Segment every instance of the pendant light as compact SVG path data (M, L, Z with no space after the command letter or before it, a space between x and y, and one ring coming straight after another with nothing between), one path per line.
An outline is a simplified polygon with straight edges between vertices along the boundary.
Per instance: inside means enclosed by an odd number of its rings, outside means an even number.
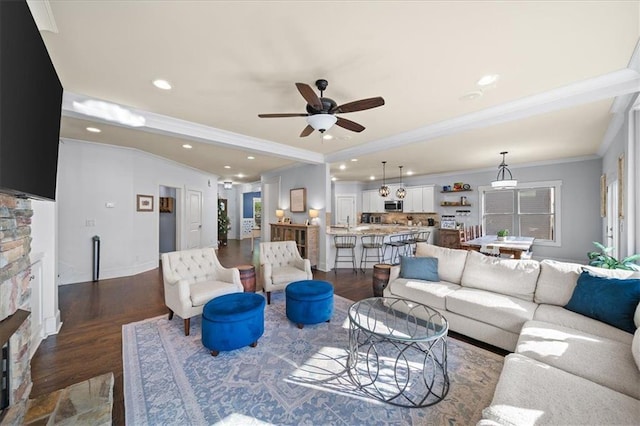
M507 151L499 153L503 156L502 161L498 168L498 172L496 180L491 183L492 187L498 189L502 189L513 188L517 186L517 180L513 179L511 171L509 170L505 161L505 155L509 152L505 152ZM506 173L508 173L508 180L506 177Z
M406 190L403 185L402 174L402 170L403 166L399 166L400 172L400 187L397 189L396 193L396 197L400 199L404 199L406 195Z
M386 178L385 173L386 161L382 161L383 169L383 184L379 189L379 195L384 198L385 198L389 195L390 191L389 187L386 184Z

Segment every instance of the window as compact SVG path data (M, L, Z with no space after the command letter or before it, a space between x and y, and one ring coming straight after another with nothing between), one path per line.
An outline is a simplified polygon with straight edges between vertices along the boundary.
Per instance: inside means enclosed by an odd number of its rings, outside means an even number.
M532 237L536 239L536 244L560 246L559 232L560 226L560 195L561 181L544 182L520 184L515 189L497 190L487 187L480 187L483 228L486 234L493 235L502 229L508 229L512 236Z

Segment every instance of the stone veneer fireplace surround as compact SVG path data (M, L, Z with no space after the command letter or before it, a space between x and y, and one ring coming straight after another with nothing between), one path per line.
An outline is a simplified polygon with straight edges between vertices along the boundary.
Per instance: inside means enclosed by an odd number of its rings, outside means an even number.
M26 410L27 401L32 386L30 362L31 346L31 324L29 312L31 308L31 289L30 282L32 278L30 257L31 245L31 218L33 214L30 200L0 193L0 337L2 346L9 341L9 406L2 414L2 424L20 424Z

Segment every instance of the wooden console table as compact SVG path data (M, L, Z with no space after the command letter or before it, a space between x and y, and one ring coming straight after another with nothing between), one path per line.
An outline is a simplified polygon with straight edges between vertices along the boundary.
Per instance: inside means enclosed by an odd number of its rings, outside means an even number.
M297 245L300 254L304 259L309 259L312 266L317 266L318 262L319 242L319 226L315 225L271 223L271 241L295 241Z

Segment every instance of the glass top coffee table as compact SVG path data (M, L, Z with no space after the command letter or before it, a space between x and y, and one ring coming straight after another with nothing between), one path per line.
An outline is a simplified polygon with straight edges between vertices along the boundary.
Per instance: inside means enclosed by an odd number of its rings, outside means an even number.
M448 322L438 311L427 306L403 299L383 297L373 297L354 303L349 309L349 346L348 369L351 380L366 394L390 404L407 407L426 407L440 402L449 391L449 378L447 372L447 344Z

